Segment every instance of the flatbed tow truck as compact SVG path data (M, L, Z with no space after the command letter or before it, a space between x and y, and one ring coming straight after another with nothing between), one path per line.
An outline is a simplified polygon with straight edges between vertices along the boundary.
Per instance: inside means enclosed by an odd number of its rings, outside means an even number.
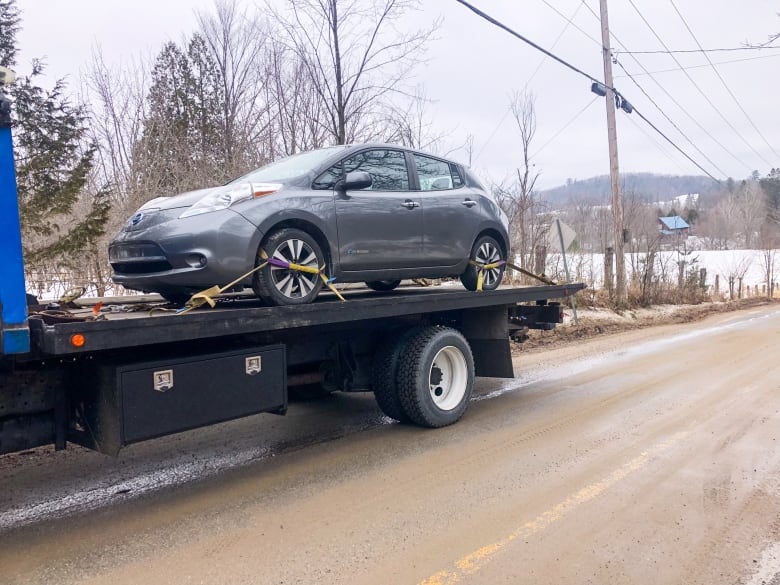
M0 455L49 444L63 450L70 441L114 456L125 445L248 415L287 412L289 388L302 387L319 391L373 391L383 412L395 420L434 428L457 422L469 405L474 376L512 377L511 340L530 328L551 329L562 320L562 306L552 299L565 299L585 286L581 284L507 287L488 292L469 292L457 286L403 287L387 294L362 290L344 292L345 302L326 292L314 304L290 307L263 307L258 300L241 297L222 298L215 307L184 313L152 310L147 299L128 299L94 300L63 315L33 309L28 313L8 107L0 97L0 239L3 251L0 269Z

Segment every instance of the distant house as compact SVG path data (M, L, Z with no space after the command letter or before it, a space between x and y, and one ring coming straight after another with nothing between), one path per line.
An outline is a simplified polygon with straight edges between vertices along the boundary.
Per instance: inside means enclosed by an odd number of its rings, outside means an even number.
M671 216L667 217L659 217L659 225L661 236L669 238L686 238L688 235L690 227L688 223L679 216Z

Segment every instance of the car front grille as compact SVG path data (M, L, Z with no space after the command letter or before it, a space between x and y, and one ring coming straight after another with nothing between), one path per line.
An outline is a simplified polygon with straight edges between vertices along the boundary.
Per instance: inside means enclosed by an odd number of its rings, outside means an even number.
M114 271L121 274L137 274L167 271L172 268L161 248L155 243L125 243L113 245L109 249L109 260Z
M112 267L117 274L137 274L163 272L172 269L172 266L166 261L153 261L149 262L143 262L111 263Z

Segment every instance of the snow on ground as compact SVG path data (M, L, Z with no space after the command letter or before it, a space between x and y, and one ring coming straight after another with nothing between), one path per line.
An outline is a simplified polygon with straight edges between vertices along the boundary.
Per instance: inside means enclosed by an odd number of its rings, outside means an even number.
M669 283L676 284L678 276L678 261L686 260L686 272L703 268L707 271L706 282L707 286L713 286L716 274L720 276L720 291L727 290L729 275L736 278L743 277L743 285L753 287L766 285L766 250L723 250L721 251L689 251L685 253L674 251L659 252L656 258L654 274L665 278ZM602 288L604 279L604 254L596 253L574 254L569 253L567 259L572 281L583 282L594 288ZM629 279L634 270L643 270L646 254L625 254L626 275ZM556 278L563 279L563 264L559 254L548 255L546 273ZM774 272L774 282L780 281L780 250L773 250L768 252L774 257L777 267Z

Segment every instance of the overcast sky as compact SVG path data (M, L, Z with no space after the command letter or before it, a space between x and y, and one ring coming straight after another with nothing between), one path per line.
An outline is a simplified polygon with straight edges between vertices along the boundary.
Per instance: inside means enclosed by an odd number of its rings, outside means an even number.
M765 41L770 34L780 32L780 2L762 0L632 0L635 6L660 37L659 41L628 0L610 0L610 29L623 45L613 42L619 61L695 146L688 142L629 78L615 65L615 87L650 120L713 176L743 178L756 168L762 175L780 164L780 114L777 107L780 90L780 49L708 53L727 88L700 53L682 53L675 57L687 69L698 90L669 54L629 55L624 51L663 51L662 40L672 51L698 48L675 10L675 4L704 48L732 48ZM428 52L428 62L409 83L422 85L432 102L429 108L436 125L447 133L444 150L456 149L470 133L474 138L474 168L496 181L512 172L520 155L517 129L508 113L509 94L526 87L536 95L537 133L531 148L542 188L609 172L605 102L590 92L590 82L483 20L453 0L423 0L425 8L411 20L443 18L442 25ZM154 55L166 40L181 40L195 28L194 10L209 10L211 0L18 0L23 13L19 73L25 73L33 57L45 57L51 78L68 76L75 87L95 46L100 46L107 63L119 65L141 55ZM603 80L599 22L587 7L598 13L598 0L472 0L473 4L590 75ZM617 112L620 171L672 174L703 174L637 116ZM452 156L467 163L464 150L453 150ZM748 114L743 113L728 90Z

